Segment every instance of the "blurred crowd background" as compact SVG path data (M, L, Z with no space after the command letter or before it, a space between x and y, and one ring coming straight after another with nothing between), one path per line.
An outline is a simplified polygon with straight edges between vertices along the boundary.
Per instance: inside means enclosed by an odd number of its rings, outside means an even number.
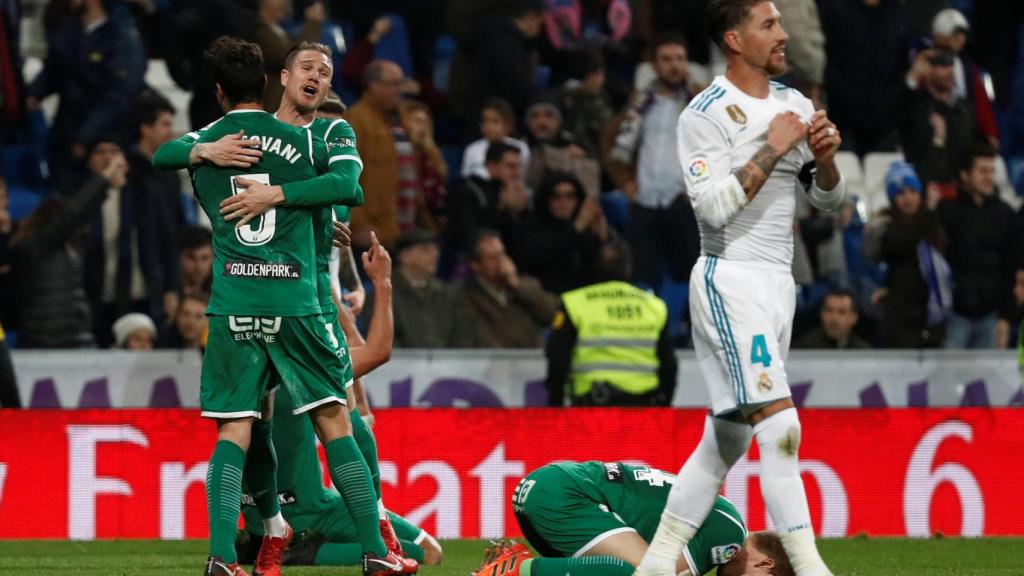
M365 206L352 211L355 250L366 248L372 230L395 255L396 341L401 348L541 347L563 293L608 278L601 259L606 247L627 258L626 279L661 296L668 308L668 332L675 347L689 346L687 282L701 244L676 153L676 118L725 65L705 30L703 0L0 0L0 163L0 316L10 348L119 347L133 349L198 347L202 344L212 259L208 221L198 209L186 176L152 170L148 160L159 145L221 116L201 53L218 35L238 35L262 46L269 79L263 105L273 111L280 101L279 73L288 47L301 40L319 40L334 49L333 90L346 106L364 164ZM794 275L799 288L794 347L996 348L1016 345L1024 296L1024 212L1019 208L1024 187L1024 3L1001 0L775 0L788 35L788 72L777 80L803 92L838 125L845 144L837 159L849 185L849 203L836 214L820 213L801 199L796 220Z

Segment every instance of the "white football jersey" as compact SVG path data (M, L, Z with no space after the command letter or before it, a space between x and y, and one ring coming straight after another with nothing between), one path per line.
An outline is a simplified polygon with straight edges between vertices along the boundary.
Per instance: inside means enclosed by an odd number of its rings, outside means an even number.
M717 76L708 88L696 96L680 116L677 128L678 150L691 201L695 207L709 194L721 193L715 187L745 164L766 142L768 126L774 117L781 112L793 111L808 125L814 112L812 102L797 91L772 81L768 97L761 99L747 95L723 76ZM769 177L753 200L743 207L733 219L720 228L712 226L697 214L703 253L727 260L767 262L791 266L793 251L793 231L796 201L794 193L804 193L797 177L804 164L814 160L805 139L777 163Z

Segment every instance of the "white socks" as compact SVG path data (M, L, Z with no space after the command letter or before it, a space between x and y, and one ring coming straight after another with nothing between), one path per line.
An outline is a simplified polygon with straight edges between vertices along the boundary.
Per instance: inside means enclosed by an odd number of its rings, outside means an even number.
M377 503L378 510L379 520L387 520L387 513L381 498L378 498Z
M646 555L635 573L644 576L674 575L677 559L710 512L726 475L738 458L744 454L749 446L752 432L749 426L708 416L700 443L680 471L672 488L658 528Z
M762 495L790 561L797 576L832 576L817 551L805 492L799 469L798 453L801 437L801 427L795 408L790 408L772 415L754 426L754 433L759 446L761 466L760 480Z
M288 525L280 512L278 512L274 517L267 519L263 519L264 534L271 537L282 538L286 535Z

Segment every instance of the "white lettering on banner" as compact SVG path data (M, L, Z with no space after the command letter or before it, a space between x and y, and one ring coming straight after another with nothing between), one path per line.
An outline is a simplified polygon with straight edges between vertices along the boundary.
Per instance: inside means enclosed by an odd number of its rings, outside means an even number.
M434 498L411 511L404 517L415 525L421 525L432 515L436 515L437 537L442 539L447 538L461 538L461 485L458 473L453 467L443 461L423 461L411 467L408 474L408 483L413 483L421 477L428 476L434 480L438 488Z
M160 465L160 538L166 540L184 539L185 527L185 516L186 504L185 497L191 484L196 483L204 483L208 466L206 462L197 463L187 470L183 462L167 462Z
M397 467L393 462L383 461L379 461L378 464L381 483L397 487L398 481L398 472Z
M3 501L3 493L7 472L7 463L0 463L0 505Z
M471 470L470 475L480 479L480 538L500 538L504 536L505 528L505 511L507 499L506 482L507 478L520 479L525 473L523 461L505 461L505 446L502 442L477 466Z
M849 505L846 490L838 474L824 462L813 460L805 460L800 462L801 473L808 473L815 479L821 495L822 515L820 533L821 537L846 537L849 515ZM760 463L743 456L733 467L726 478L724 495L732 501L743 518L749 523L748 512L748 480L760 476ZM766 508L766 522L769 528L773 525Z
M100 494L111 494L131 496L133 492L130 485L120 478L96 477L96 447L98 443L106 442L129 443L144 447L149 447L148 439L141 431L131 425L68 425L66 429L68 440L69 468L68 483L68 537L74 540L90 540L95 538L95 512L96 496Z
M948 462L931 470L934 459L940 445L950 437L959 438L970 444L973 434L972 428L964 422L956 421L941 423L929 430L918 443L911 458L905 478L904 495L904 514L907 535L913 537L931 537L929 521L931 503L934 493L940 484L950 481L960 498L962 516L961 535L967 537L982 536L984 529L985 507L981 489L973 474L963 464Z

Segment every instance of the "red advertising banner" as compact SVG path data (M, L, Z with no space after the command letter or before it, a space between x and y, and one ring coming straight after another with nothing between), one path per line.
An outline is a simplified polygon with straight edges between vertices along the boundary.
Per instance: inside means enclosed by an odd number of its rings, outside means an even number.
M953 535L1024 535L1024 503L1020 467L1024 459L1024 409L898 409L802 410L801 463L815 527L822 535L836 537L858 534L926 536L938 532ZM203 484L214 428L194 410L149 410L0 411L0 538L201 538L207 534ZM704 415L702 410L636 409L396 409L378 411L375 432L379 442L385 504L442 538L518 536L508 501L517 480L532 469L556 460L619 460L645 463L671 471L677 470L700 438ZM732 470L723 491L743 513L751 530L767 526L758 481L757 445Z

